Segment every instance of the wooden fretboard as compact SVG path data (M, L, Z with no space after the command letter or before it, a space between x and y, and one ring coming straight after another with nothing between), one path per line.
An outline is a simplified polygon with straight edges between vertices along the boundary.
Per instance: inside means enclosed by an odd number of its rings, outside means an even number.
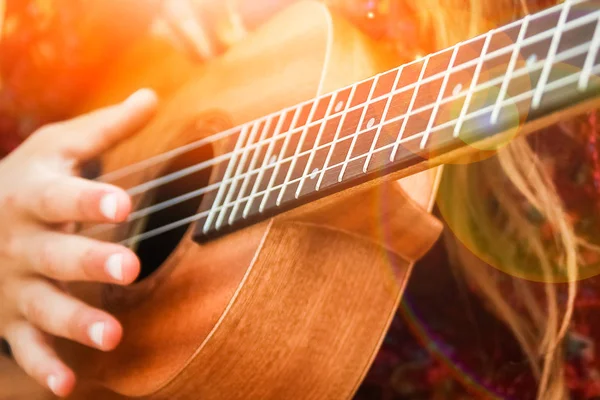
M204 241L252 224L309 202L409 167L465 146L475 146L482 140L514 130L553 113L573 106L598 95L600 90L598 50L600 45L600 0L573 0L510 24L398 68L239 127L233 135L235 146L213 191L206 195L203 209L198 212L195 240Z

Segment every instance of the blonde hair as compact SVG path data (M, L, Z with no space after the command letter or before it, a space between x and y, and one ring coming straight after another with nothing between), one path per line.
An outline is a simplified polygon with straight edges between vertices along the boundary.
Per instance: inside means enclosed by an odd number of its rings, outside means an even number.
M528 358L533 372L539 382L538 399L563 399L569 397L564 375L561 343L567 332L572 315L577 288L578 270L578 239L551 177L525 138L515 138L492 158L483 161L446 165L440 189L438 205L448 227L445 232L446 245L453 266L486 301L492 311L509 326ZM526 0L422 0L416 10L421 28L436 27L432 51L447 47L536 10L527 8ZM567 283L567 299L565 305L560 304L553 266L537 225L528 218L527 211L506 188L506 183L553 228L554 249L561 261L561 273ZM503 273L494 268L515 272L520 257L515 251L515 239L528 242L528 249L536 261L533 267L538 269L541 275L540 283ZM483 186L500 206L500 211L492 212L481 194ZM520 303L520 310L515 310L504 290L508 281ZM540 304L536 290L542 285L545 304ZM451 23L459 20L469 22L464 24ZM499 278L502 274L502 288Z

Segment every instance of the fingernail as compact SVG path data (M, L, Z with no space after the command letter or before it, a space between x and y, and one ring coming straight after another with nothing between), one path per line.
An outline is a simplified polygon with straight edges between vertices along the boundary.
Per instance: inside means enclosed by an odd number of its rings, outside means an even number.
M126 99L124 103L127 106L137 106L139 103L146 102L151 99L155 98L154 92L150 89L145 88L139 90L135 92Z
M88 332L90 338L98 347L102 347L103 345L103 336L105 327L105 323L103 322L98 322L91 325Z
M58 384L59 386L59 380L57 376L55 375L49 375L47 379L47 385L50 390L56 395L59 395L59 389Z
M107 194L101 199L100 206L101 213L107 218L111 220L117 219L116 218L118 203L117 195L113 193Z
M118 253L112 255L106 260L105 267L108 274L113 278L119 281L123 281L123 266L122 268L123 260L123 255Z

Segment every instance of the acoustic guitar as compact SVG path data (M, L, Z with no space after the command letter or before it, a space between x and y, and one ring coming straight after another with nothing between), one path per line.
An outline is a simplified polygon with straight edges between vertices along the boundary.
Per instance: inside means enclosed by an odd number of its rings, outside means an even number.
M91 284L72 285L69 290L93 305L110 311L123 323L125 334L122 344L113 352L103 353L66 341L58 343L61 355L74 368L81 382L74 399L351 399L374 358L401 297L412 264L428 250L440 233L441 223L429 214L437 175L425 171L463 157L486 158L517 135L526 134L597 106L599 92L600 0L567 0L562 4L399 67L386 66L388 56L321 4L309 1L293 5L223 57L208 65L202 76L189 82L163 105L159 115L140 134L103 156L99 179L126 187L137 205L127 224L82 227L82 234L122 243L136 249L144 267L140 280L128 288Z

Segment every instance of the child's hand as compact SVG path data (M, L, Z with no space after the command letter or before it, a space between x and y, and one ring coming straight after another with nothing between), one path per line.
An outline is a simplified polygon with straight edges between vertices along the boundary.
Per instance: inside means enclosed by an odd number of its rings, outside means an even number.
M143 90L136 93L123 103L65 122L43 127L14 152L0 162L0 337L4 337L10 344L16 361L28 374L60 396L67 396L74 387L75 377L72 371L58 359L51 345L51 336L58 336L106 351L114 349L122 337L122 328L116 319L102 311L92 308L68 295L60 289L60 282L77 281L93 281L126 284L133 282L139 273L139 261L133 252L119 245L101 242L68 233L75 222L114 222L126 220L132 204L126 192L114 186L90 181L76 176L79 164L96 156L143 127L154 113L157 101L153 91Z

